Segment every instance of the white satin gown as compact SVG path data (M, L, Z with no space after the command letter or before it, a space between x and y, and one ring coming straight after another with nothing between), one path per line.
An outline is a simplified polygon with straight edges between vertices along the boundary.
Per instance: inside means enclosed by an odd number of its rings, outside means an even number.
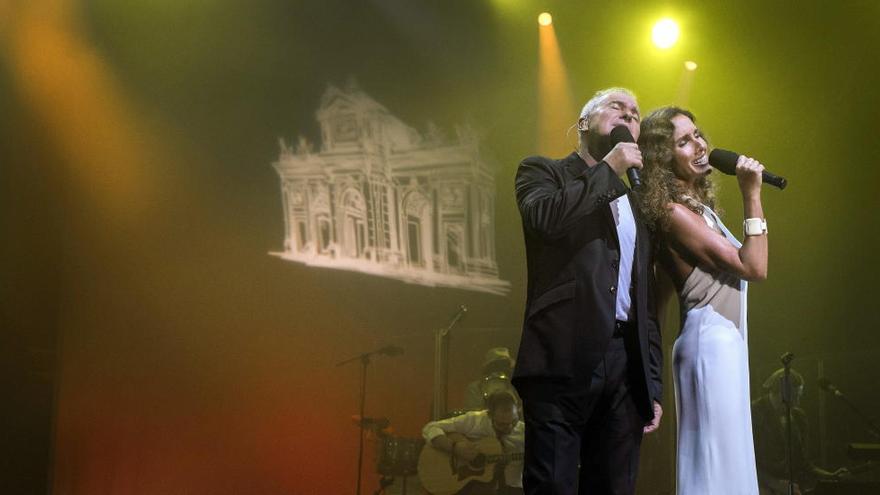
M673 347L673 369L677 418L677 495L758 495L758 488L751 422L746 313L747 283L734 275L722 273L713 274L696 267L686 280L680 294L683 328ZM738 248L742 245L729 231L711 209L704 206L703 218L709 226Z

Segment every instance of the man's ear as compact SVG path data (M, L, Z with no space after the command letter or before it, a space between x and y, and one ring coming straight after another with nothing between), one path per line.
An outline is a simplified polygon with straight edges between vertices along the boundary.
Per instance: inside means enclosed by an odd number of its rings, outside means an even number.
M586 119L584 118L580 118L577 123L577 129L582 132L583 132L588 130L588 124Z

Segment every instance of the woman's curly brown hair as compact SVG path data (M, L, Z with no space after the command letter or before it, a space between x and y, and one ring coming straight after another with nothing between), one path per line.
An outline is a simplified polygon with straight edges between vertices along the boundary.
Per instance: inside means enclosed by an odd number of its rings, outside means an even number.
M702 203L714 209L715 203L715 187L711 179L705 175L696 180L694 191L689 191L678 181L672 167L674 159L674 125L671 119L677 115L683 115L696 122L695 116L687 110L672 105L653 110L642 122L638 144L642 153L644 166L641 176L643 184L640 200L640 208L650 228L655 231L668 230L669 225L670 203L680 203L701 216L703 212Z

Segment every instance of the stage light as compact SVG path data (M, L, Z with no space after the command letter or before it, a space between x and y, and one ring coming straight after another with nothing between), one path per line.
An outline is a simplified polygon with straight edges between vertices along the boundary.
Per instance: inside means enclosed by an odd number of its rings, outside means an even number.
M547 12L542 12L538 17L538 23L542 26L548 26L552 24L552 18L551 14Z
M695 62L691 61L687 61L683 64L687 70L692 72L696 70L698 66Z
M652 38L654 43L658 48L665 49L669 48L675 44L679 36L680 31L678 25L672 19L664 18L657 22L654 26L652 32Z
M576 114L572 115L576 108L570 87L568 74L550 14L545 12L539 19L540 25L538 31L539 53L538 66L538 107L537 111L538 153L547 156L561 156L572 148L572 144L567 140L566 130L573 123Z

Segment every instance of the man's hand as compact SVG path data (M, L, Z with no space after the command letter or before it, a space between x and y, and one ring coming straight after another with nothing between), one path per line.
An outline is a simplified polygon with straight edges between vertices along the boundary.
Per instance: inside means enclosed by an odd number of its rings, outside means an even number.
M636 143L624 143L622 142L615 145L612 149L603 159L614 171L618 177L622 176L629 168L634 167L640 170L643 166L642 161L642 155Z
M459 441L454 444L453 455L457 458L469 463L475 459L479 454L479 452L474 445L474 444L465 440L463 441Z
M655 431L659 428L661 418L663 413L661 405L655 400L653 410L654 408L654 417L649 423L644 426L643 433L646 434L651 433Z

